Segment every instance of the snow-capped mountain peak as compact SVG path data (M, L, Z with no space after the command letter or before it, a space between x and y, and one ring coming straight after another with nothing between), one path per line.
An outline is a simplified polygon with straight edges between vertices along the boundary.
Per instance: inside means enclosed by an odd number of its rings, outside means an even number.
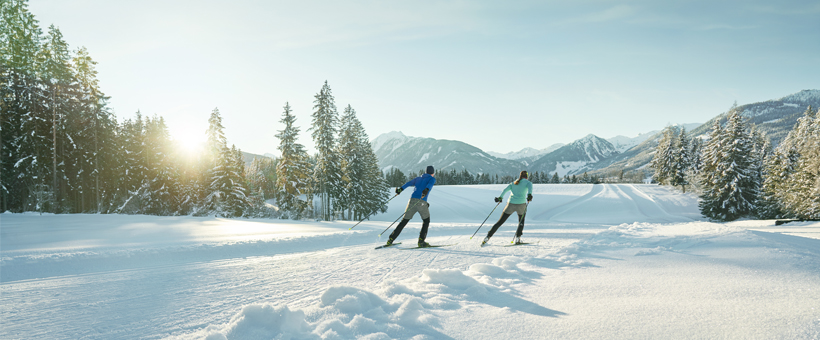
M371 141L371 146L374 151L378 150L384 145L388 143L392 143L396 148L412 138L405 135L399 131L393 131L391 132L382 134L377 137Z
M487 153L495 157L500 158L515 160L523 160L533 158L531 159L537 158L553 151L565 145L566 144L561 143L557 143L543 149L537 149L529 147L526 147L516 152L515 151L506 153L502 153L487 151Z
M778 99L778 101L789 102L802 102L815 101L820 99L820 90L813 89L811 90L803 90L799 92L786 96L782 98Z
M430 138L410 137L400 132L394 131L379 136L372 141L373 150L379 160L382 171L386 171L395 168L405 172L413 173L423 169L428 165L433 165L437 171L467 170L473 173L481 173L494 174L508 172L510 168L519 168L521 164L513 160L496 158L471 145L460 141L442 140Z

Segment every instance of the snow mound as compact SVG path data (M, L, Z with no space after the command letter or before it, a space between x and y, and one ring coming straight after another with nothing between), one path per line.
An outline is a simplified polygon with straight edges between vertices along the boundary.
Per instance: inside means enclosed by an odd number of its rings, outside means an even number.
M285 338L299 338L304 339L316 337L310 335L309 326L305 320L305 314L301 311L292 311L286 306L259 305L255 304L243 307L241 312L232 318L228 324L221 329L210 327L205 331L209 334L204 339L209 340L246 339L271 339L276 337Z
M374 292L347 286L334 286L326 289L316 304L303 310L292 310L287 306L276 306L269 304L248 304L226 324L209 326L198 333L181 336L177 338L204 338L208 340L237 339L392 339L399 338L428 339L439 338L443 336L437 329L441 324L438 314L447 310L461 309L465 305L457 301L465 299L474 303L486 303L508 310L536 310L543 307L533 306L511 294L516 284L521 283L524 278L519 266L527 260L511 256L494 259L491 263L479 263L471 265L467 270L451 269L426 269L418 276L400 281L386 281Z

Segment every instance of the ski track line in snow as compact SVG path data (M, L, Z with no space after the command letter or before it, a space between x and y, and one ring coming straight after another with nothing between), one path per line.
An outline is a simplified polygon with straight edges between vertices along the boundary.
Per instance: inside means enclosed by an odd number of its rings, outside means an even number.
M636 202L640 199L642 199L649 202L656 207L659 212L666 218L668 222L681 222L694 221L694 219L682 216L676 216L671 214L659 203L654 199L639 188L634 185L630 184L624 187L631 189L628 195Z
M639 204L634 193L630 194L626 192L619 186L615 186L614 188L617 192L618 196L627 200L632 204L640 215L646 219L652 218L655 216L650 216L641 204Z
M536 220L551 220L555 217L573 208L590 200L599 194L602 190L604 189L596 185L593 185L591 190L587 193L580 197L576 198L571 201L564 203L553 208L545 212L536 215Z

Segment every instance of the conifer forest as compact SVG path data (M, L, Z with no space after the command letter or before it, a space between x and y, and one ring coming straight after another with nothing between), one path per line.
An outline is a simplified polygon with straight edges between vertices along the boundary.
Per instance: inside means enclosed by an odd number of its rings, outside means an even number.
M4 1L1 6L0 47L2 87L0 91L2 102L0 139L2 168L0 191L0 210L17 212L82 213L124 213L131 214L340 219L364 218L382 208L387 199L387 188L366 134L352 107L348 105L340 115L327 81L315 97L310 133L317 146L316 155L309 155L297 141L300 130L288 104L284 103L281 120L285 128L278 132L280 159L256 158L247 167L240 150L226 140L220 109L214 108L208 121L206 148L199 154L186 153L176 146L162 117L144 115L139 112L128 118L118 118L108 104L108 98L98 84L96 63L84 47L73 48L54 24L43 30L28 9L26 1Z

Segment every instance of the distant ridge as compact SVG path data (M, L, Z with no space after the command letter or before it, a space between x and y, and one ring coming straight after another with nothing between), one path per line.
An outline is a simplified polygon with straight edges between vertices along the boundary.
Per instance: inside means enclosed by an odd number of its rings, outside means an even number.
M426 138L409 137L398 131L382 134L373 140L372 144L383 172L395 167L405 172L416 172L431 164L441 169L466 170L474 174L481 173L507 175L523 168L533 172L557 173L561 176L587 173L608 176L621 171L643 171L651 160L653 151L657 145L661 129L632 137L617 136L607 140L591 134L565 145L558 144L542 149L532 147L505 154L486 152L464 142ZM741 114L771 139L773 145L779 144L803 114L808 106L820 107L820 90L804 90L778 99L742 105L737 107ZM702 137L708 133L715 120L726 121L727 111L702 124L683 124L690 138Z
M405 173L415 173L425 169L427 165L432 165L439 171L446 171L455 170L459 172L465 170L475 174L481 173L492 174L506 174L512 169L521 168L521 163L516 161L494 157L476 147L460 141L444 140L429 138L409 137L398 131L394 131L379 136L372 141L373 148L383 173L395 167Z

